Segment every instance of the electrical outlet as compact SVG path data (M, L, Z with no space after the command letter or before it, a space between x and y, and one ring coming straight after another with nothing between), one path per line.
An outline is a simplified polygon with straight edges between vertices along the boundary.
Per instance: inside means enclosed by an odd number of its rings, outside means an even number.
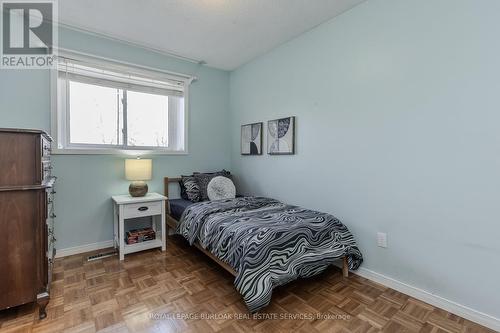
M377 235L377 245L380 247L387 248L387 235L386 233L378 232Z

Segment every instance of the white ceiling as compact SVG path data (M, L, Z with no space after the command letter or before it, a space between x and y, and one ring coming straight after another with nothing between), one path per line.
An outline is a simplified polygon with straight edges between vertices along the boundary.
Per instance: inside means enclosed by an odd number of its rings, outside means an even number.
M98 33L167 53L171 53L200 61L204 61L210 66L227 70L232 70L294 37L366 0L59 0L59 21L64 24Z

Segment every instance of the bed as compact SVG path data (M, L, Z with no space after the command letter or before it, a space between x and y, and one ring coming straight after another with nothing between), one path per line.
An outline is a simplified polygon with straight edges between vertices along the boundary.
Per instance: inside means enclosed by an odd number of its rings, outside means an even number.
M167 210L167 225L229 272L235 276L234 285L243 298L250 312L257 312L268 305L274 288L300 278L307 278L320 273L330 266L342 259L343 275L347 278L349 269L357 269L363 260L362 256L349 230L337 219L331 215L286 204L274 199L262 197L239 197L232 199L227 199L194 203L181 199L172 199ZM164 178L165 196L168 196L170 182L178 182L179 178Z

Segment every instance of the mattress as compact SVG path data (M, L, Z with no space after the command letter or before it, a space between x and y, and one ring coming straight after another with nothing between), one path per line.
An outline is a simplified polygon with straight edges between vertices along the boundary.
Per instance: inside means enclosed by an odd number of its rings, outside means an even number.
M187 207L193 204L191 201L183 199L171 199L170 201L169 199L170 209L170 214L175 220L179 221L182 214Z
M186 208L175 232L183 236L192 244L197 244L231 267L236 272L235 287L241 294L250 311L256 312L268 305L274 288L299 278L306 278L320 273L339 259L346 257L349 269L357 269L362 262L363 258L349 229L332 215L285 204L277 200L263 197L240 197L240 198L206 201L191 205Z

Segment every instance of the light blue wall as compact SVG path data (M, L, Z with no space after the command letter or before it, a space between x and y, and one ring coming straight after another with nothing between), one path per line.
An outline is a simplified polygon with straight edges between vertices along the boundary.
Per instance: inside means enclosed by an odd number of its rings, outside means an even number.
M194 74L200 78L190 86L189 149L189 156L153 156L153 170L154 178L149 184L150 191L163 192L162 176L173 176L199 170L215 170L223 168L229 169L230 161L229 122L229 73L166 57L159 54L110 40L66 29L60 29L60 47L91 54L181 73ZM110 195L128 193L128 183L123 177L123 156L82 155L54 155L54 174L58 176L56 203L57 217L56 233L58 249L104 241L112 239L112 208ZM50 130L50 104L49 73L43 70L0 70L0 127L40 128Z
M232 168L242 189L248 193L264 195L334 214L348 226L357 239L365 258L364 267L500 318L500 290L498 286L500 247L500 87L499 0L369 0L346 13L283 45L232 73L230 88L232 123ZM293 156L239 156L240 124L297 115L297 154ZM388 246L386 250L376 246L376 231L388 232Z

